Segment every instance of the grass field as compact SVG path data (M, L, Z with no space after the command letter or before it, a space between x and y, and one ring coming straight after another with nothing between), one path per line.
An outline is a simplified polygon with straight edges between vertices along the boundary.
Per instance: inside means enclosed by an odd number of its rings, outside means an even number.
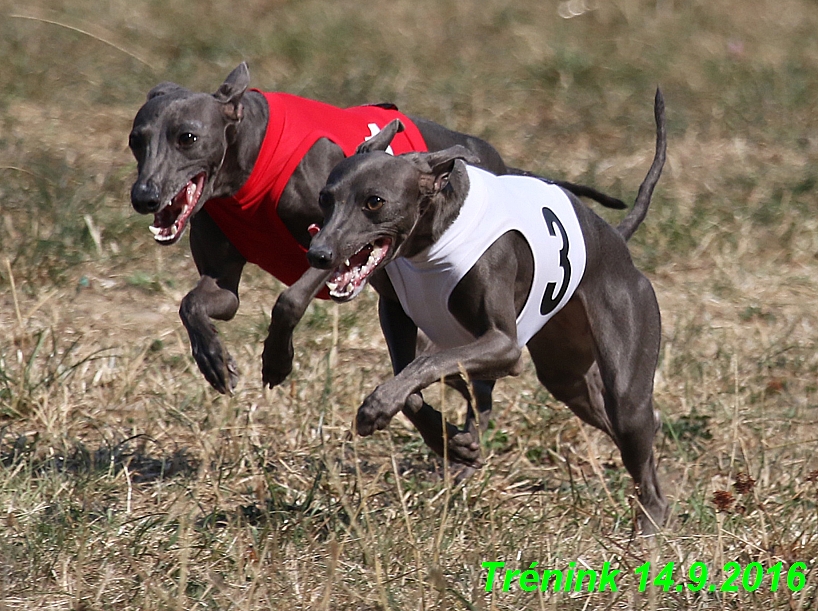
M818 609L818 200L818 4L810 0L570 0L447 0L226 2L87 0L0 2L0 610L314 609L319 610ZM236 395L223 398L207 386L192 359L176 307L198 278L186 245L159 248L128 201L136 166L125 146L130 123L150 87L165 79L210 92L242 60L249 62L254 86L286 91L342 105L392 100L404 110L489 139L512 165L589 184L631 202L653 154L652 95L658 84L666 95L670 155L646 222L630 242L634 259L654 283L663 313L663 347L654 397L665 423L656 441L660 476L673 508L669 525L653 543L632 535L633 487L610 440L581 423L537 384L529 362L522 376L497 383L493 424L483 440L487 466L459 486L401 416L387 431L363 440L350 437L350 424L362 397L391 374L370 290L345 307L315 302L297 331L295 371L284 387L261 390L260 351L279 284L253 267L245 271L239 315L218 327L242 371ZM485 590L487 560L518 570L609 566L621 570L617 592L540 592ZM706 563L712 584L722 584L724 564L783 566L777 592L768 574L756 591L677 590L694 562ZM672 560L677 568L668 592L653 584L640 594L634 569L648 561L657 570ZM461 403L434 388L426 397L459 420ZM786 583L786 570L805 562L804 578Z

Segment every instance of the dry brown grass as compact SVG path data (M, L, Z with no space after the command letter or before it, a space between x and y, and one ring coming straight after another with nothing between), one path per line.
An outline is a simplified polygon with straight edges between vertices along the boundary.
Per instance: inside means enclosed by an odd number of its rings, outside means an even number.
M503 0L356 2L195 3L53 2L30 6L0 0L0 501L0 609L790 609L816 609L818 538L818 419L816 158L818 150L814 93L818 84L818 7L807 0L698 2L597 0L596 9L568 21L558 16L565 3ZM392 99L405 110L490 139L514 165L586 182L631 199L651 157L651 91L662 84L670 122L669 160L648 219L632 241L633 257L654 283L663 312L664 344L654 397L666 423L657 440L660 474L674 508L669 525L653 545L632 536L632 489L613 444L579 422L537 385L532 371L497 384L494 425L484 438L487 465L458 487L402 418L374 438L353 439L348 426L361 399L390 373L371 292L344 307L315 303L297 332L296 371L283 388L260 390L260 346L278 285L254 268L244 276L240 314L219 328L244 374L235 397L219 397L206 386L193 363L175 308L197 277L186 247L158 248L126 201L134 166L124 146L131 118L150 86L166 78L209 91L243 58L249 61L255 84L345 104ZM799 592L770 592L768 581L755 593L638 592L632 569L646 561L708 564L713 574L726 562L808 563L808 585ZM547 570L578 561L598 570L606 560L624 571L616 594L484 592L486 560L525 570L533 560ZM460 403L428 394L456 419Z

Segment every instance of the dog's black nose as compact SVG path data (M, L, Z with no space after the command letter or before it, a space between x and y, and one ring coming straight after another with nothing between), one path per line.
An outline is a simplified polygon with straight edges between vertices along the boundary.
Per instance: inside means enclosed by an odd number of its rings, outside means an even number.
M158 186L152 181L142 182L138 181L132 186L131 193L131 201L135 210L141 214L155 213L159 208L161 203L160 198L160 194Z
M320 269L330 269L334 258L332 250L326 246L312 245L307 252L307 259L311 266Z

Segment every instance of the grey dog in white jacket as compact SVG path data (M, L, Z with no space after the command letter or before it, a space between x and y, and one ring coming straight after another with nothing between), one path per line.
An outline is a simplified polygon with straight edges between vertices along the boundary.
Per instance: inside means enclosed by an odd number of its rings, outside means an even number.
M552 197L532 202L547 233L555 237L555 275L539 279L532 246L518 229L504 232L485 249L442 298L461 340L442 339L442 350L415 357L418 326L434 339L437 330L419 314L434 298L422 291L400 290L394 280L406 278L394 269L407 261L424 266L440 240L447 240L481 171L466 169L475 156L460 145L430 153L410 153L394 157L383 152L400 126L397 120L359 148L359 153L342 161L332 171L320 196L325 225L312 241L308 254L312 266L333 272L327 285L337 301L351 300L367 281L380 293L380 317L396 375L376 388L362 403L356 417L356 432L365 436L385 427L399 410L430 411L419 392L436 381L459 377L463 371L489 393L494 379L519 373L522 343L527 346L541 383L584 421L604 431L614 440L636 485L641 531L648 534L666 521L667 503L659 487L652 444L660 422L652 404L653 382L660 346L660 312L650 281L634 266L626 242L644 219L665 160L666 140L663 97L657 90L654 110L657 127L656 154L630 213L615 230L569 192L558 190L569 211L550 215ZM448 454L464 464L479 464L479 430L488 422L490 403L477 401L483 411L475 418L470 409L465 427L449 436ZM537 307L534 328L520 318L533 301ZM514 176L491 178L514 186L537 179ZM573 236L568 224L577 223L578 232Z

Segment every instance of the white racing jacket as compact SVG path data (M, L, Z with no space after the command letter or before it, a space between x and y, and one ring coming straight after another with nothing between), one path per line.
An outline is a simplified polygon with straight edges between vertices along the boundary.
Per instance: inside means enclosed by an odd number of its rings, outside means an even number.
M448 310L449 297L457 284L495 241L509 231L517 231L526 239L534 257L534 276L528 298L517 320L517 341L519 347L523 347L572 296L584 273L586 258L585 242L573 207L566 194L558 187L532 177L514 176L497 176L471 166L467 166L470 189L459 215L436 243L412 258L398 258L386 266L386 270L405 311L422 331L441 349L456 347L473 342L476 338L459 324Z

